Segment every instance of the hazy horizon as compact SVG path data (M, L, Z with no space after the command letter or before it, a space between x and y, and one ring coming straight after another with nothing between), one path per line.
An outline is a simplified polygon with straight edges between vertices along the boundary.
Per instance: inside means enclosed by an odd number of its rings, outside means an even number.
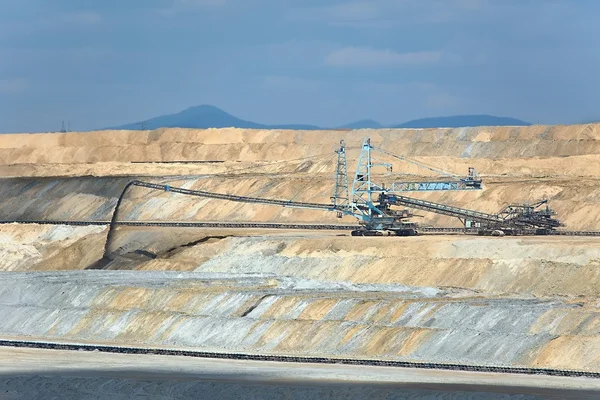
M0 0L0 132L58 131L62 120L71 121L73 130L85 130L143 120L202 104L212 104L239 118L266 124L311 124L321 126L338 126L362 119L372 119L386 125L427 117L486 114L516 118L536 124L566 124L598 119L600 115L596 93L600 91L600 57L594 37L600 37L600 28L595 22L600 6L595 0L520 0L371 0L365 1L313 0L289 2L270 0L145 0L89 2L66 0L51 2L39 0Z

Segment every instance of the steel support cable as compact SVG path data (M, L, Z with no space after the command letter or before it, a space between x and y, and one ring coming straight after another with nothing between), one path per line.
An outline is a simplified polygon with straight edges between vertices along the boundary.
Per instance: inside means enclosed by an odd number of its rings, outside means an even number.
M423 163L409 159L405 157L397 155L388 151L378 147L374 147L373 149L387 155L395 158L418 166L429 170L433 172L441 174L461 181L462 177L456 174L441 170Z

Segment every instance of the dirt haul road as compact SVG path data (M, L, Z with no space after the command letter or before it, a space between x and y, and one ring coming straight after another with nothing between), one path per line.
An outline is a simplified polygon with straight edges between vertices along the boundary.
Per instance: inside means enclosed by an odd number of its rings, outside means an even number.
M60 398L65 399L95 398L128 399L143 395L157 399L196 399L203 398L236 399L313 399L332 398L355 399L375 398L398 399L520 399L597 399L600 390L593 380L534 376L522 376L459 372L427 371L397 368L321 365L202 359L148 355L122 355L64 351L0 348L0 399Z

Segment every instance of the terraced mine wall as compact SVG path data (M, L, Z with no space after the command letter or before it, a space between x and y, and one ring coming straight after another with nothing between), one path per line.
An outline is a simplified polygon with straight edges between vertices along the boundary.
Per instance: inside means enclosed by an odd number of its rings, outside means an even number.
M0 173L9 179L0 179L0 187L6 200L0 206L0 215L3 219L43 217L57 219L86 218L99 220L108 216L126 182L136 177L183 187L243 195L328 203L333 192L335 166L334 151L342 138L347 142L350 174L354 171L355 159L363 137L370 137L373 144L389 151L454 173L466 174L468 166L475 166L484 178L484 191L413 194L416 197L493 213L512 202L533 202L546 197L570 230L593 230L600 226L599 180L600 172L600 124L591 125L407 130L311 131L272 131L229 129L192 130L188 129L165 129L153 131L111 131L57 134L3 135L0 139ZM125 218L169 219L328 222L336 221L335 215L322 212L230 203L149 192L138 188L124 202ZM380 160L393 164L393 174L381 170L376 178L383 183L435 177L433 172L381 155ZM451 218L423 213L422 223L456 227L459 223ZM350 218L339 222L352 222Z
M0 274L0 336L42 338L276 354L328 355L420 361L600 370L599 314L600 248L597 238L557 237L489 238L456 236L399 238L354 238L335 232L283 232L120 228L115 245L131 251L102 271L87 270L102 254L107 228L0 224L0 270L13 272ZM340 139L346 139L351 160L365 135L385 149L459 174L473 164L484 176L484 191L421 194L417 197L493 213L509 202L531 201L546 197L569 229L596 230L600 225L599 189L600 161L600 124L562 127L484 128L425 130L377 130L315 132L171 129L148 132L103 132L0 136L1 219L108 219L123 187L134 177L193 189L313 202L328 202L333 188L334 150ZM336 222L335 216L324 212L239 204L150 192L136 187L123 202L123 219L156 220ZM376 178L388 181L430 177L434 174L397 162L391 176L382 171ZM446 226L457 221L425 214L424 222Z
M166 128L153 131L120 131L74 132L58 134L13 134L0 137L0 160L3 165L26 164L65 164L99 162L131 162L196 160L201 161L275 161L319 154L331 147L337 146L340 140L345 139L349 147L360 146L364 136L370 137L373 144L380 145L393 153L415 156L442 156L458 158L504 159L530 157L569 157L600 153L600 124L561 126L499 127L485 127L442 129L366 129L347 131L301 131L237 129L190 129Z
M271 236L265 237L235 237L215 238L194 246L187 246L129 266L139 271L83 271L43 273L13 273L1 276L0 311L4 321L0 335L142 345L170 346L217 351L359 357L400 360L600 370L598 336L598 277L600 253L597 243L585 238L506 239L450 237L440 238L428 237L393 240L379 238Z
M59 225L28 225L10 224L8 225L0 225L0 271L6 272L15 271L26 271L84 269L102 257L108 227L100 226L82 226L78 227Z

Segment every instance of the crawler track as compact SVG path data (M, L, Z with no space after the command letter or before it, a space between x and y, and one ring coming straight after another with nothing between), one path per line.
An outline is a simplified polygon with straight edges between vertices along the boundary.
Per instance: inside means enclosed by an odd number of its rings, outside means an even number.
M419 227L419 232L436 234L459 233L477 235L479 230L474 229L439 227ZM549 232L547 236L595 236L600 237L600 231L564 231L557 230Z
M79 351L97 351L107 353L132 354L145 354L220 359L258 361L297 363L332 364L407 368L496 373L531 375L542 375L564 377L582 377L596 379L600 379L600 373L588 371L565 370L538 368L491 366L481 366L475 365L417 362L394 361L324 357L267 355L236 353L222 353L187 350L131 347L85 344L79 344L33 341L0 340L0 346L8 347Z
M600 236L600 231L554 231L550 234L552 235L561 236Z
M419 232L435 234L461 233L468 234L477 234L477 232L473 230L467 230L463 228L458 228L438 227L422 227L418 228Z

